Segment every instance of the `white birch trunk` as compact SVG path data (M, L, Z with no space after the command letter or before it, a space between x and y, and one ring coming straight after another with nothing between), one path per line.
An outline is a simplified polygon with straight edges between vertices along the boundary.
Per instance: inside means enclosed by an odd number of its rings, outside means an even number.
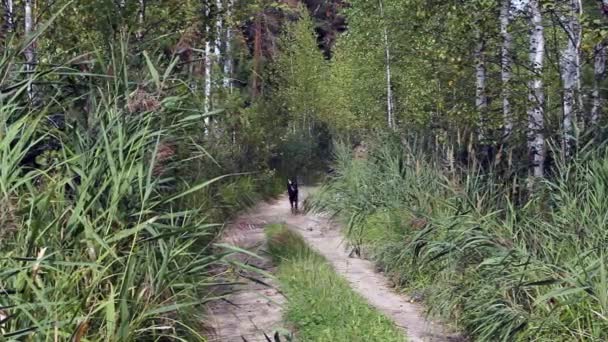
M229 22L224 24L226 28L225 31L225 48L223 69L224 73L223 86L227 89L232 93L232 77L233 71L232 48L232 35L233 37L232 29ZM226 15L227 21L232 17L233 0L228 0L227 5L226 11Z
M211 97L212 79L211 81L212 74L212 70L211 72L212 65L211 46L210 42L205 42L205 55L204 59L205 69L205 77L204 96L205 100L204 104L204 108L206 112L210 112L211 101Z
M486 42L481 31L477 28L477 44L474 53L475 62L476 94L476 107L479 117L479 124L478 139L480 143L485 144L488 138L487 133L487 109L488 101L487 103L486 82L487 76L486 72L485 49Z
M580 91L580 49L582 32L580 23L581 7L580 0L570 0L569 13L561 18L565 29L568 42L566 48L562 51L560 64L563 90L563 121L562 152L566 158L571 154L571 150L574 142L574 122L581 111L581 104L579 99Z
M216 4L217 10L215 27L216 33L214 47L214 53L215 57L218 62L221 55L222 36L223 32L223 7L222 0L216 0Z
M511 21L511 0L502 0L500 15L500 32L502 40L501 53L501 70L502 92L503 124L503 142L507 141L510 137L512 133L514 124L513 121L512 108L510 100L511 94L510 81L512 77L512 68L513 62L512 53L513 37L509 30L509 28Z
M597 127L602 116L604 101L601 92L601 86L606 77L606 69L607 51L606 42L603 41L595 45L594 52L594 78L593 89L591 94L592 106L590 116L590 123L594 129ZM599 9L602 16L606 16L605 10L608 9L608 0L600 0L599 3L600 7Z
M205 10L205 22L206 20L205 29L205 40L204 63L205 76L204 83L204 109L205 113L209 113L211 109L212 72L212 51L210 39L211 27L208 22L210 17L210 9L208 4ZM204 120L205 124L205 132L208 133L209 126L210 122L210 119L207 115Z
M545 148L544 125L544 100L545 102L542 76L544 60L545 46L544 30L542 21L542 17L540 9L539 0L529 0L528 7L530 18L530 42L529 51L530 67L533 73L529 85L528 131L528 146L530 159L532 166L532 175L537 178L544 177L544 166L546 154Z
M35 41L31 39L33 33L35 28L34 23L33 12L34 0L24 0L24 17L25 31L24 31L28 44L24 51L25 59L26 59L25 68L27 75L30 80L27 87L27 92L30 103L35 103L35 91L33 83L34 73L36 66L36 58Z
M606 50L606 46L603 42L598 44L595 46L594 67L594 79L593 88L591 96L592 100L592 104L590 122L594 129L599 123L602 113L603 99L600 90L601 85L606 76L606 59L607 54Z
M394 114L394 102L392 86L391 60L390 47L388 35L388 30L385 23L383 23L383 40L385 52L386 79L387 85L387 116L388 126L390 129L394 129L396 124ZM384 14L383 1L379 0L380 15L383 20L385 19Z

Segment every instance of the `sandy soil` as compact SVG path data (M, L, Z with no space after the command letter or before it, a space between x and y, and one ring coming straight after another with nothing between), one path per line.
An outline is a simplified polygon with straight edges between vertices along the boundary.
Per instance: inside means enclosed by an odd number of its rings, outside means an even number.
M263 254L264 239L263 226L270 223L283 223L302 234L306 241L332 264L336 271L349 282L354 290L380 311L392 319L398 327L402 328L409 341L455 341L461 339L456 335L448 334L440 324L428 320L423 313L423 308L405 296L394 292L386 278L376 271L372 261L349 257L345 242L340 233L339 226L323 215L303 214L291 215L287 198L284 196L275 201L260 204L241 216L227 228L223 241ZM214 303L210 308L212 324L217 336L211 341L266 341L264 333L271 337L277 327L281 327L281 305L285 303L285 299L276 288L276 282L258 275L257 277L274 287L272 288L250 281L236 288L237 292L229 297L229 302L223 301ZM266 258L255 265L272 273L272 263ZM301 198L305 197L311 188L300 188Z

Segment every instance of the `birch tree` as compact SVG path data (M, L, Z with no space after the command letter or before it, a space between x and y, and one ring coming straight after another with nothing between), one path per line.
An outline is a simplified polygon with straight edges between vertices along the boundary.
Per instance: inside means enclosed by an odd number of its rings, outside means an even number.
M545 97L542 77L544 61L545 43L544 30L539 2L539 0L529 0L527 5L530 25L529 42L529 52L530 68L532 72L531 78L528 85L529 89L528 126L528 147L533 176L539 178L544 176L544 166L546 154L544 131L544 105Z
M232 45L233 31L232 33L231 22L225 22L225 47L223 69L224 76L223 81L223 86L229 90L229 92L232 92L232 82L233 66ZM233 12L233 0L228 0L226 7L226 15L227 21L232 17Z
M24 50L25 60L26 58L25 68L27 75L30 80L27 87L27 92L30 103L35 104L35 89L33 84L34 72L37 64L36 58L35 39L33 38L34 26L34 21L33 8L35 4L33 0L24 0L24 22L25 26L24 29L27 45Z
M487 127L488 121L487 114L488 100L487 102L486 81L487 75L485 54L486 44L485 37L478 26L476 33L476 38L477 40L474 53L475 63L475 70L476 88L475 103L479 118L479 129L478 138L480 142L485 145L486 140L488 139L487 132Z
M136 36L137 39L141 41L144 37L144 33L145 27L144 28L145 23L146 5L145 0L139 0L138 21L139 28L138 29Z
M216 0L216 10L215 31L214 54L214 58L219 61L221 54L222 46L223 24L224 23L223 16L223 7L222 0Z
M580 0L568 0L567 14L559 16L567 36L567 45L561 54L560 64L563 89L563 121L562 152L566 157L570 155L574 139L573 129L573 125L577 117L581 111L581 104L578 98L580 91L580 48L582 35L580 22L581 8L581 4Z
M391 60L390 46L389 42L388 31L386 21L382 24L383 26L382 31L385 54L386 82L387 82L386 88L387 102L387 115L388 127L394 130L396 121L394 117L394 103L392 87ZM385 16L383 2L382 0L379 0L379 6L381 19L385 21Z
M501 74L502 90L501 94L502 98L503 122L503 142L509 139L513 130L513 117L510 98L511 96L511 87L510 83L512 76L512 70L513 60L512 53L513 37L509 29L512 17L511 13L512 9L512 5L511 0L502 0L499 19L500 23L500 33L502 41L501 50Z
M14 32L15 30L15 24L14 11L13 0L2 0L3 4L4 14L4 24L6 32Z
M594 46L594 74L593 87L591 95L591 100L592 104L590 116L590 125L595 128L599 123L602 114L603 98L600 89L602 83L606 77L606 62L607 58L606 43L603 39ZM606 11L608 8L608 0L599 0L599 11L602 16L606 17Z
M231 79L233 66L232 65L232 32L229 21L233 13L232 12L233 5L232 0L228 0L224 6L223 0L217 0L216 5L218 13L217 12L216 27L215 52L215 57L222 72L222 86L230 92L232 91Z
M204 110L206 113L210 112L211 107L212 73L212 63L211 40L210 33L211 35L211 26L209 22L210 21L211 13L210 5L205 1L204 8L205 41L204 58L203 56L204 62ZM210 120L208 116L204 118L205 126L208 127Z

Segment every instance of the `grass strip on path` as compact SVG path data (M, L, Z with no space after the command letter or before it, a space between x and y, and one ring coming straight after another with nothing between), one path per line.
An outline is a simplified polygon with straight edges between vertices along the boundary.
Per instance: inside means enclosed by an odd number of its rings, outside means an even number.
M299 341L331 342L374 341L390 342L395 341L404 342L406 340L402 332L385 316L368 305L366 301L354 292L346 281L337 274L324 258L308 247L301 236L282 225L269 225L266 229L269 253L278 265L277 276L288 301L285 319L294 326Z

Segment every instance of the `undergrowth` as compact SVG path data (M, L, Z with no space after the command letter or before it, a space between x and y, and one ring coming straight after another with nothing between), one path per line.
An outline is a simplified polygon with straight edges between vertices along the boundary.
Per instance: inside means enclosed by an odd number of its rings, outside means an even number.
M516 205L509 200L509 190L482 172L453 172L416 143L407 143L387 139L372 146L366 158L355 158L346 146L337 148L333 177L309 204L315 209L337 213L347 224L346 232L352 243L360 244L402 289L421 291L430 312L455 322L476 341L604 341L608 339L608 313L607 224L608 155L604 146L585 149L567 166L558 166L553 180L542 183L527 202Z
M25 95L32 80L19 82L7 77L0 100L0 331L2 340L54 341L119 341L204 340L204 303L212 299L210 287L215 283L211 271L216 264L230 262L227 256L238 251L229 247L211 251L212 242L226 218L259 199L277 192L276 176L269 172L257 172L240 175L222 165L224 160L214 158L202 134L205 114L187 109L193 104L189 88L172 74L175 61L160 72L145 53L136 57L126 55L127 47L123 46L108 57L102 53L89 64L120 71L117 77L95 77L64 68L43 70L31 77L54 79L70 74L90 78L86 125L64 113L58 125L49 125L54 112L71 107L73 99L63 99L40 93L39 104L32 104ZM150 79L131 79L135 73L129 66L130 58L145 58ZM0 74L11 75L18 67L18 58L5 50L4 59L0 60Z
M364 341L405 341L403 335L390 320L369 306L362 298L355 294L346 281L338 276L326 260L308 247L301 236L282 225L271 225L266 228L269 252L278 264L277 277L288 300L285 319L294 326L299 341L331 342Z

